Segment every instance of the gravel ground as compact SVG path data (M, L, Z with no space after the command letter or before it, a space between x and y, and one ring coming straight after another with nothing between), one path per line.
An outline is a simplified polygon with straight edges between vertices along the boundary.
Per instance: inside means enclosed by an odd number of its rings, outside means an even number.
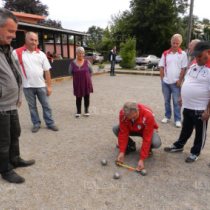
M0 209L35 210L138 210L210 210L209 202L210 194L210 168L206 167L210 159L210 144L208 140L200 158L196 163L187 164L183 161L188 155L192 142L192 138L187 144L183 153L179 154L168 154L163 151L163 147L175 141L179 135L180 129L175 128L172 122L166 125L161 125L160 121L163 116L163 98L161 92L159 78L148 76L120 75L113 77L107 75L93 76L94 88L95 93L91 95L91 117L87 118L83 117L79 119L74 119L75 107L75 99L72 93L72 80L54 84L54 92L50 99L54 117L59 128L60 132L54 132L46 129L43 122L41 130L35 134L30 133L31 125L28 108L25 101L19 112L22 129L20 144L22 157L26 159L35 158L37 163L32 167L16 169L18 173L26 178L26 182L21 185L9 184L0 179ZM114 161L118 152L115 147L116 139L112 132L112 126L118 122L118 113L124 102L129 100L133 100L146 104L152 108L160 125L159 131L162 139L162 148L154 151L154 155L145 162L148 173L145 177L115 166ZM126 157L126 163L136 166L139 156L138 151ZM115 181L112 177L115 172L121 173L121 179ZM101 166L100 161L103 157L109 161L107 166ZM138 148L141 142L137 137Z

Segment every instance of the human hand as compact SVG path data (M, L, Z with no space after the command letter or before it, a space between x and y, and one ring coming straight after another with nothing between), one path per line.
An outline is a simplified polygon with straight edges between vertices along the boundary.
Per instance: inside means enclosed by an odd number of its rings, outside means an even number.
M49 86L47 88L47 96L50 96L52 93L52 88L53 87Z
M117 158L117 161L123 163L124 161L125 154L122 152L120 152Z
M205 110L202 114L201 119L204 121L208 120L210 116L208 112Z
M144 161L140 159L139 161L136 169L138 170L136 171L142 171L140 170L144 169Z
M182 81L178 80L176 83L176 85L177 87L181 87Z

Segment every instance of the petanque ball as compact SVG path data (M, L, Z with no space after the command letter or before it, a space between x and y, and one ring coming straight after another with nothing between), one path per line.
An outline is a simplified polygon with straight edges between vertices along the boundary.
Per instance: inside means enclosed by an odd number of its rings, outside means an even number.
M102 159L101 162L102 165L105 166L108 164L107 160L106 159Z
M113 176L114 179L120 179L121 176L120 175L117 171Z

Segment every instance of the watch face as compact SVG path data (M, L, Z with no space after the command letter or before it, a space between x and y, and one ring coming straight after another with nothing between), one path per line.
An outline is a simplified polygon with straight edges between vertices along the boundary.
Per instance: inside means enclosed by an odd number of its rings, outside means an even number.
M139 131L141 129L141 125L139 125L137 127Z

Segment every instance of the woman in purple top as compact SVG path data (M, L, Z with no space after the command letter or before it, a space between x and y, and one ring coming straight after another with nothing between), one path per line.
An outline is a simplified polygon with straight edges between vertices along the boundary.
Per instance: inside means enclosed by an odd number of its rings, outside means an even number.
M75 60L71 62L69 69L70 75L74 76L73 77L73 86L74 94L76 97L76 102L77 112L75 115L77 118L81 116L81 111L82 99L84 96L84 103L85 111L84 116L89 116L89 109L88 111L90 100L90 95L93 91L92 81L91 78L92 72L92 68L91 64L88 60L84 59L85 51L83 47L78 47L76 50L76 58Z

